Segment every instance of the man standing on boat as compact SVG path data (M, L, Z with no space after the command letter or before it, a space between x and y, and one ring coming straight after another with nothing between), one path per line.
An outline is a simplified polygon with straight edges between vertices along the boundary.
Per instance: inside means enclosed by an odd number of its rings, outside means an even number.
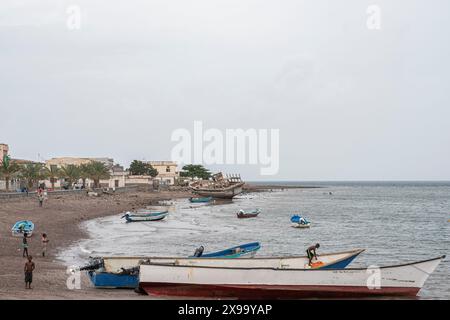
M309 266L311 266L312 260L314 258L318 258L316 251L320 246L320 245L318 242L317 244L309 247L306 251L309 261Z

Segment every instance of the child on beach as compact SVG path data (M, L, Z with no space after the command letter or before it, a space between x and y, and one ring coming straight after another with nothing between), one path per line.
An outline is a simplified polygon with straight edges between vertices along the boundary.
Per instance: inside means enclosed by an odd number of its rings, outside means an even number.
M23 257L28 257L28 245L27 238L28 234L25 232L23 235L22 245L23 249Z
M39 207L42 207L43 206L43 202L45 197L43 193L44 192L40 192L38 195L39 205Z
M33 276L33 272L35 268L35 265L33 261L32 263L32 256L30 256L29 255L28 260L25 264L24 268L25 278L25 288L27 289L31 289L32 278Z
M42 240L41 238L42 244L42 255L44 258L47 250L47 245L49 241L48 237L46 233L43 233L42 236Z

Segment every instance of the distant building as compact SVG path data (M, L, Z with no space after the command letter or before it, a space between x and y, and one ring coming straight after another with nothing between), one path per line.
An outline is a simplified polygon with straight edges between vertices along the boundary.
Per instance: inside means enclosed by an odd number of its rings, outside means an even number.
M49 167L55 165L59 168L69 165L74 165L78 166L82 164L86 164L92 162L92 160L88 158L65 157L60 157L58 158L54 158L50 159L45 162L46 166Z
M1 164L5 155L8 155L9 150L9 146L6 144L0 143L0 162Z
M149 164L158 171L158 175L154 178L154 180L158 180L164 184L171 185L175 184L179 177L179 173L177 170L177 163L172 161L148 161L147 163Z

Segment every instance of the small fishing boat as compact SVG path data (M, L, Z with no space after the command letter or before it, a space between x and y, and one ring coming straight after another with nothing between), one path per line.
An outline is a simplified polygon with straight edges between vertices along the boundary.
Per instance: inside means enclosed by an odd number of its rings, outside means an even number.
M139 282L139 287L149 294L169 296L219 297L230 297L242 299L253 299L257 297L261 299L283 299L325 297L359 297L382 296L416 296L428 277L446 256L442 256L437 258L421 261L377 268L319 269L297 269L249 268L197 266L164 265L151 263L140 265Z
M156 221L164 219L168 214L168 212L166 211L162 211L162 212L150 214L131 214L127 213L121 217L126 219L126 222L130 222L149 221Z
M249 218L258 216L260 213L260 209L254 209L256 210L248 211L240 210L240 211L236 213L237 217L240 218Z
M90 259L88 266L80 268L80 270L86 270L91 280L95 287L128 288L137 288L139 280L139 265L148 263L193 266L234 267L243 268L254 268L265 267L270 268L293 269L311 268L308 264L308 257L304 256L272 257L256 257L254 258L244 257L237 259L232 259L225 257L204 258L170 257L94 257ZM364 249L356 249L355 250L325 254L321 254L318 261L313 262L312 267L319 264L318 268L325 269L344 268L354 260Z
M27 237L31 237L34 230L34 224L32 221L28 220L20 220L22 221L17 221L14 225L11 230L13 236L23 236L24 233L27 233Z
M305 218L298 215L295 215L291 217L291 226L297 228L309 228L311 225L311 223Z
M154 216L158 216L168 212L167 210L161 211L154 211L143 209L142 209L132 212L129 211L124 214L127 214L130 216L137 217ZM122 216L124 217L126 215Z
M205 203L209 202L214 198L210 197L190 197L189 200L191 203Z
M201 255L201 258L224 257L227 258L236 258L244 256L248 256L253 257L256 253L261 247L259 242L252 242L254 243L249 243L233 247L223 250L215 252L204 254Z

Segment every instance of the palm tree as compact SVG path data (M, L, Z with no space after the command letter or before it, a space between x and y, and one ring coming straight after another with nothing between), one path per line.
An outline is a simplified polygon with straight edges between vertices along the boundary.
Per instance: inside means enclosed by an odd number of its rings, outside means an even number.
M52 189L56 188L55 187L55 183L59 177L60 175L60 169L55 165L51 165L48 167L44 167L44 174L50 181Z
M19 172L20 168L16 163L10 161L9 157L7 156L6 155L0 165L0 177L1 177L6 180L5 181L6 191L9 191L9 184L12 177L13 177Z
M40 179L45 178L45 173L43 168L43 164L39 163L30 163L22 166L20 172L20 177L26 181L27 185L27 186L30 190L36 182L36 184L38 183Z
M90 168L89 163L84 163L80 165L80 176L82 180L83 188L87 187L86 186L86 179L88 179L90 175L90 171L89 173Z
M88 166L87 172L89 173L89 178L93 180L94 182L94 188L99 188L101 179L109 179L110 177L110 172L108 168L102 162L94 161L86 165Z
M81 172L80 167L72 164L71 164L63 166L60 170L60 176L66 179L67 183L68 183L69 187L71 187L73 183L79 179L81 175Z

